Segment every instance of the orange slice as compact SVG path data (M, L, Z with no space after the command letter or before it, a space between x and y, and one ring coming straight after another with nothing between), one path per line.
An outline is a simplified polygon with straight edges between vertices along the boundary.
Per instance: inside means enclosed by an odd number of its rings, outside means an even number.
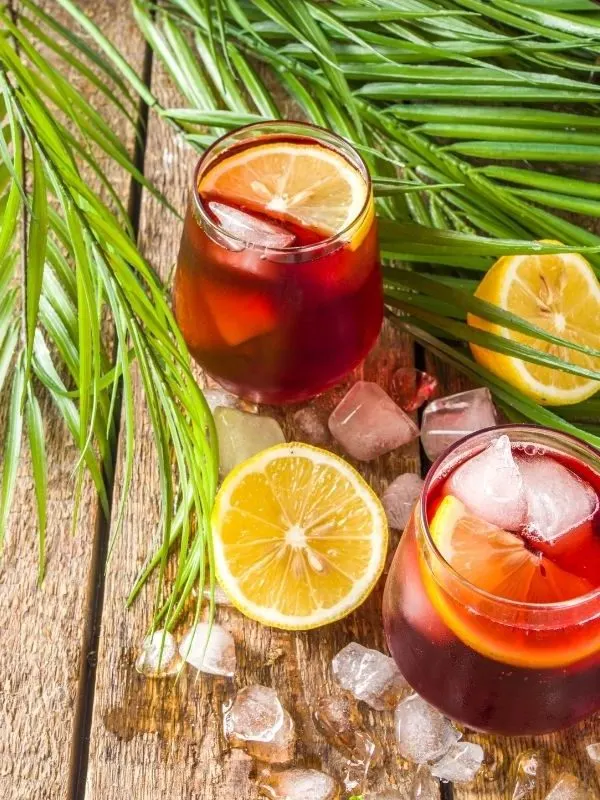
M471 515L461 501L448 494L441 503L430 525L431 535L440 553L456 572L470 584L496 597L529 604L557 603L586 595L593 587L591 583L562 569L544 556L531 552L519 537ZM428 565L422 562L422 573L430 600L448 627L468 646L489 658L522 667L554 667L573 663L598 651L600 644L600 625L593 623L593 630L583 626L537 629L528 625L527 611L514 605L514 619L510 610L502 623L485 614L485 601L467 588L451 593L445 589L443 576L435 577Z
M250 208L276 218L287 219L328 236L339 233L356 223L347 233L353 249L358 246L368 231L374 216L373 201L367 202L369 195L368 185L363 176L350 162L334 149L315 144L275 141L267 142L235 151L220 160L202 176L198 188L201 195L216 196L237 206ZM366 213L360 213L366 206Z

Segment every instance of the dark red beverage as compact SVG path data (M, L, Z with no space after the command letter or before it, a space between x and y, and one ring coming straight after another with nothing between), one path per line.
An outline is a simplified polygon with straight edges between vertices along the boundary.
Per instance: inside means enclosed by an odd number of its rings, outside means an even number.
M234 393L261 402L294 402L315 395L339 381L361 361L373 344L381 326L383 307L375 213L368 174L360 157L339 137L311 126L276 122L247 127L218 141L202 158L196 170L195 187L186 217L174 285L175 314L192 355L209 374Z
M600 709L600 461L595 450L566 435L531 426L510 426L472 435L454 447L434 465L396 553L387 582L384 601L384 622L390 650L408 681L419 694L451 718L478 730L514 735L546 733L567 727Z

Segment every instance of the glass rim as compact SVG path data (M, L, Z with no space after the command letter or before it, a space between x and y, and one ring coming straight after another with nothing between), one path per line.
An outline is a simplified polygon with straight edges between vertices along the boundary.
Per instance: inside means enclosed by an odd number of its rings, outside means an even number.
M459 573L441 553L432 535L427 517L427 498L432 485L457 449L475 439L497 431L529 431L553 436L564 440L565 444L580 447L588 452L591 457L597 459L600 467L600 451L588 443L569 433L555 430L545 426L526 423L508 423L479 430L460 439L443 452L432 464L425 479L418 504L420 525L425 534L426 540L436 558L458 583L478 597L503 607L533 612L566 611L580 608L600 598L600 586L585 594L566 600L547 603L537 603L514 600L493 594L475 585Z
M341 241L345 241L344 236L367 214L372 203L372 182L369 170L364 160L354 145L338 134L324 127L301 121L272 119L248 124L226 132L212 143L198 159L193 172L193 185L192 189L195 210L206 228L215 231L247 249L255 247L243 239L228 232L208 215L198 189L198 180L203 171L209 163L215 151L234 137L257 130L264 130L267 134L269 130L288 126L298 129L298 133L305 131L307 135L320 136L331 139L340 150L350 152L355 159L362 176L365 180L367 190L365 200L360 210L353 219L341 230L321 241L315 243L285 248L261 247L264 252L279 256L309 255L337 244Z

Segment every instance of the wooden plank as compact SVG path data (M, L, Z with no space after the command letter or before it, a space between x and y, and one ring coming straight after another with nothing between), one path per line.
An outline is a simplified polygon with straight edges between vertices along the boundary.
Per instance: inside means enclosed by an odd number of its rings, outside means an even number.
M130 613L122 604L153 539L158 517L158 480L148 418L138 389L136 412L141 427L138 433L134 480L124 522L124 529L113 558L114 567L108 576L97 676L96 703L91 737L87 800L123 795L135 786L136 800L159 800L168 792L169 800L230 800L255 800L256 792L252 762L239 751L229 751L223 737L221 722L222 705L233 689L225 680L186 673L177 683L172 679L153 681L137 675L132 664L151 618L152 585L145 590ZM219 608L217 619L232 631L237 645L239 670L234 683L238 688L255 681L275 687L295 719L300 735L296 764L317 767L339 774L341 760L316 732L310 713L316 695L333 691L330 661L334 654L352 640L385 650L380 612L383 581L363 607L347 619L322 631L296 634L263 628L230 609ZM187 199L195 156L181 145L165 124L152 120L146 157L146 172L180 209ZM176 256L182 226L152 199L145 195L141 228L142 245L163 277L169 273ZM373 788L408 787L414 769L398 760L392 733L392 714L366 713L367 724L376 730L385 750L385 765L374 781ZM402 469L418 470L418 448L411 447L362 470L378 492ZM167 90L160 70L153 70L153 89L168 106L178 106L178 98ZM395 334L394 348L402 364L412 364L412 346L406 337ZM289 437L294 436L290 411L281 416Z
M600 714L564 732L544 737L498 737L466 733L467 740L478 742L486 750L487 768L483 770L471 785L453 785L454 800L504 800L512 797L515 776L516 760L522 752L532 749L545 752L551 763L551 772L556 775L564 771L575 774L591 789L593 797L600 797L599 774L593 770L585 749L586 745L600 741ZM426 369L439 377L441 395L450 394L472 388L473 384L431 355L426 354ZM532 796L532 800L540 800L548 790L549 786Z
M66 797L75 767L73 740L81 691L85 689L82 678L91 654L86 650L90 637L90 610L97 574L95 560L100 520L98 505L91 481L85 481L76 535L70 535L74 487L73 472L79 453L47 398L43 400L49 468L48 485L48 573L42 588L37 589L37 529L31 467L25 445L15 497L0 565L0 617L2 621L0 660L0 797L12 800L56 800ZM141 65L144 43L126 15L128 0L100 4L89 1L80 3L117 45L126 50L134 65ZM81 81L78 85L106 116L133 153L133 131L104 104L102 95L91 94ZM125 203L130 185L119 170L107 164L107 170ZM55 3L47 3L49 12L69 23ZM3 400L1 417L7 404ZM89 177L90 186L98 185Z

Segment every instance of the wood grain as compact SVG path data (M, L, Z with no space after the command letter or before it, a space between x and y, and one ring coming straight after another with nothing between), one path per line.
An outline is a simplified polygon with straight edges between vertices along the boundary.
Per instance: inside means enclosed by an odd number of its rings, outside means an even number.
M60 800L67 796L74 752L75 719L82 674L88 659L94 656L84 648L89 636L88 622L93 587L90 583L100 516L93 486L86 480L82 497L79 522L75 536L71 535L74 484L73 470L78 460L78 451L48 400L43 398L49 468L48 487L47 577L42 587L37 588L37 528L31 467L26 444L23 450L13 509L10 517L4 550L0 564L0 615L2 632L0 654L0 797L10 800ZM133 64L140 64L143 50L140 38L127 16L128 0L113 0L104 3L82 2L81 6L95 19L120 48L126 49ZM133 150L133 131L104 105L102 95L91 94L81 81L78 87L104 112L123 142ZM107 163L107 171L123 200L127 201L129 184L120 171ZM66 19L53 2L45 5L53 15ZM0 417L4 418L6 400L3 396ZM97 186L89 175L90 186ZM5 430L2 418L0 431Z
M569 772L578 776L589 789L593 798L600 798L599 773L594 771L585 749L587 744L600 742L600 714L562 733L537 737L507 737L467 734L465 738L479 743L485 749L487 766L471 785L453 785L454 800L512 800L515 780L516 760L521 753L533 749L544 753L547 761L546 779L541 781L538 793L531 796L531 800L543 800L553 780L562 772ZM472 388L474 385L428 353L426 359L427 369L438 377L440 384L440 394L450 394Z
M300 736L296 764L324 769L339 777L344 765L339 757L317 733L310 714L316 695L334 691L330 666L331 657L352 639L385 650L380 614L382 582L362 608L342 622L312 633L288 633L262 627L229 608L219 608L217 620L231 630L237 644L238 672L233 683L187 671L182 679L147 680L136 674L132 664L150 620L153 585L145 590L131 612L124 610L123 601L155 535L158 516L158 479L148 420L138 389L137 414L141 427L138 434L134 479L123 532L112 562L120 566L108 575L101 639L86 798L90 800L123 795L135 788L135 800L159 800L167 791L170 800L254 800L256 768L242 752L228 749L222 733L222 705L237 688L256 681L276 688L295 720ZM162 122L151 121L145 171L179 208L184 208L195 158ZM144 196L140 243L163 277L169 273L175 260L181 228L151 197ZM406 794L414 769L397 758L392 732L392 714L366 713L366 724L374 730L385 750L385 763L372 784L377 789L400 787ZM378 492L402 470L418 470L418 449L413 445L398 453L382 458L362 471ZM405 336L387 333L385 359L369 367L369 377L375 377L373 371L388 369L394 357L399 365L412 363L412 345ZM152 88L167 105L176 106L179 99L168 90L161 70L154 68ZM289 438L296 438L291 411L269 410L280 419ZM333 406L333 394L319 401L321 407Z

